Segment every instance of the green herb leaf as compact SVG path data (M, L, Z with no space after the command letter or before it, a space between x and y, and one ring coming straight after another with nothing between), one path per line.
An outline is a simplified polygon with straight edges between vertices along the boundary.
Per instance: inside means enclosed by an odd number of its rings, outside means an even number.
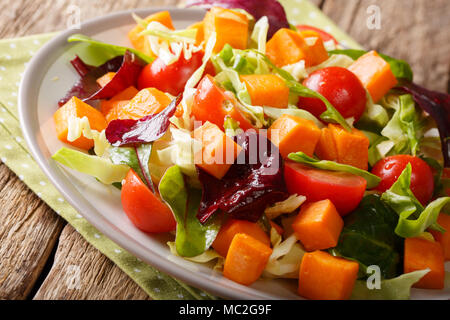
M185 178L178 166L173 166L166 171L159 184L159 191L162 199L166 202L173 212L177 222L176 237L175 243L178 254L183 257L194 257L202 254L209 248L217 235L221 224L220 217L216 217L208 220L205 224L201 224L197 216L197 214L202 194L201 190L189 187L185 182Z

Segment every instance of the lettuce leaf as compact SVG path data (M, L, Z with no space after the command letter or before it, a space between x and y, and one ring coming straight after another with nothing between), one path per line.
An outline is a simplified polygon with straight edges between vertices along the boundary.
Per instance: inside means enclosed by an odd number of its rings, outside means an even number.
M395 110L395 112L390 120L381 132L382 135L393 142L393 150L395 154L410 154L415 156L419 149L419 145L420 141L423 136L423 120L420 114L416 111L415 102L410 94L398 96L392 95L383 101L386 106Z
M416 237L423 233L426 229L430 228L437 231L446 232L436 221L443 207L450 202L450 197L442 197L435 200L429 204L424 208L414 195L410 188L412 167L409 163L397 180L390 189L383 193L381 199L395 211L399 216L398 224L395 229L395 233L399 236L405 238Z
M221 216L217 215L203 224L196 217L200 203L202 194L201 190L192 188L185 183L185 178L178 166L173 166L166 171L160 182L159 187L160 196L167 204L171 209L177 222L176 237L175 241L177 253L183 257L195 257L204 253L211 245L215 239L220 228Z
M413 72L410 66L406 61L393 58L383 54L379 54L383 59L390 64L391 69L396 78L401 79L407 79L411 82L413 79ZM367 51L352 49L346 49L344 50L337 50L329 51L330 55L340 54L346 55L350 57L355 60L367 53Z
M411 287L429 272L431 270L427 269L404 274L403 274L395 278L381 281L380 285L380 289L368 289L366 281L356 281L352 294L350 299L355 300L409 300L411 292Z
M124 55L127 50L133 53L138 57L147 63L153 62L154 58L149 56L138 50L121 46L114 45L102 42L81 34L74 34L69 37L67 41L70 42L83 42L88 44L92 46L97 50L102 51L102 54L109 54L111 58Z
M56 152L51 158L65 166L76 171L90 175L96 178L101 182L105 184L110 184L120 182L124 179L130 168L129 166L120 164L114 164L107 159L96 156L86 154L69 148L63 147Z
M302 109L294 108L283 109L270 107L263 107L264 113L267 116L274 120L278 119L280 117L285 114L286 114L299 117L304 119L313 121L319 128L323 128L324 124L308 111Z
M296 153L292 153L288 155L289 159L299 163L307 165L318 169L342 172L347 172L359 176L363 178L367 181L367 189L372 189L378 186L381 180L378 176L372 174L367 171L349 165L341 164L336 162L325 160L319 160L312 158L301 152Z

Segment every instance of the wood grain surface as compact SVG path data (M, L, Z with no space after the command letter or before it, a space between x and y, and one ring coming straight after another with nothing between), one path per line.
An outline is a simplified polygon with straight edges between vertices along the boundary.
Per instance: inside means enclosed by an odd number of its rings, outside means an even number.
M148 299L147 295L114 264L84 240L79 234L27 188L4 164L0 165L0 299ZM449 92L450 52L450 18L450 0L313 0L316 4L342 28L367 49L375 49L390 55L407 60L413 66L415 81L432 89ZM71 11L79 7L82 22L117 10L156 6L175 6L183 2L175 0L17 0L0 2L0 38L9 38L65 29ZM381 29L369 30L367 26L368 7L375 4L381 11ZM67 283L74 267L80 272L81 285L72 289Z

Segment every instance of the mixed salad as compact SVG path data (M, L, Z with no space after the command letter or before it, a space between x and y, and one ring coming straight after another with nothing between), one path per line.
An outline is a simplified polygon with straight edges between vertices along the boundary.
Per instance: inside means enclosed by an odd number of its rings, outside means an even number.
M69 37L69 42L84 42L103 62L92 66L77 55L71 62L80 78L60 101L54 116L57 137L67 145L53 155L53 159L65 166L94 177L101 183L121 189L121 200L124 212L137 228L148 233L171 233L174 239L168 245L173 254L194 262L209 264L227 278L244 285L250 285L260 278L283 278L298 282L298 295L310 299L408 299L411 288L444 289L446 276L444 262L450 259L449 170L450 99L448 94L433 92L413 83L413 72L406 62L376 52L344 49L333 36L312 26L289 24L282 6L276 1L198 0L187 3L208 8L203 20L183 30L175 30L169 12L163 11L144 18L134 15L137 24L128 34L132 47L128 48L104 43L79 34Z

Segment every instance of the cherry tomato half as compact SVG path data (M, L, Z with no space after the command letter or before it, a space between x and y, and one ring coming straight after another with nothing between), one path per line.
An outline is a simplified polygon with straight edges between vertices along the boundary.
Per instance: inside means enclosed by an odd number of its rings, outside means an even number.
M304 81L303 85L321 94L341 113L345 119L353 117L357 122L365 111L367 99L364 87L358 78L350 71L344 68L338 67L329 67L315 71ZM310 112L314 115L319 118L322 113L326 111L326 106L320 99L312 98L300 97L298 105L300 109L304 109Z
M297 25L297 29L300 31L307 31L309 30L317 32L320 36L323 41L326 42L332 40L336 45L339 44L337 40L330 34L321 29L318 28L313 26L307 25Z
M337 172L314 169L300 164L288 161L285 165L284 175L288 191L291 194L305 195L308 202L313 202L328 199L335 205L337 210L341 216L345 216L355 209L361 201L364 195L367 183L363 178L349 173Z
M434 189L434 181L432 171L426 162L419 158L409 155L395 155L383 159L376 163L371 172L381 178L381 181L376 190L384 192L390 188L397 180L400 175L406 167L409 162L412 168L411 175L411 183L410 188L413 193L420 202L425 205L431 200Z
M167 205L144 184L136 173L132 170L130 170L126 177L122 186L121 199L123 208L128 217L136 227L145 232L152 233L161 233L175 230L176 224L172 211Z
M208 121L215 124L223 129L225 117L228 116L239 122L241 129L245 130L252 129L253 127L250 121L245 118L245 117L227 96L224 91L216 84L214 78L208 75L206 75L202 80L198 86L197 91L194 97L194 101L192 107L192 114L196 120L204 122Z
M168 92L172 95L176 96L183 92L187 82L192 75L202 64L203 55L204 55L203 51L195 52L190 59L186 60L182 54L178 61L167 66L162 59L157 58L150 64L144 67L138 79L138 86L140 90L151 87L156 88L164 92Z

